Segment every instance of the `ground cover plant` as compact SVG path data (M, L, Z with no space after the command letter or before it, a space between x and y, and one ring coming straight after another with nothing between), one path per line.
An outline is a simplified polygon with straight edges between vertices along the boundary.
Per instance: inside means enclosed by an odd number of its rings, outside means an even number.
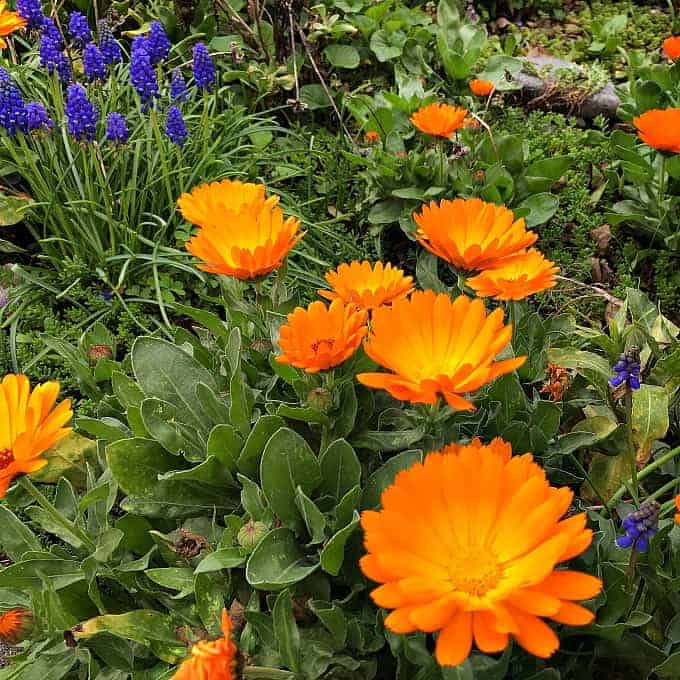
M680 678L680 481L680 298L677 294L680 40L673 7L664 3L401 1L65 3L0 2L0 225L0 369L0 680L317 680L521 680ZM604 89L618 100L614 111L588 113L583 103ZM581 64L541 66L548 50ZM541 94L528 94L531 80L545 83Z

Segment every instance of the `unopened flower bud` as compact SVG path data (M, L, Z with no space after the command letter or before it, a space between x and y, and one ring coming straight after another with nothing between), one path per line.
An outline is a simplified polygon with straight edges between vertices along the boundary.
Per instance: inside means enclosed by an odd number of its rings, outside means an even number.
M97 363L101 359L113 359L113 351L111 346L103 344L97 344L89 347L88 351L88 356L89 360L93 363Z
M0 614L0 640L11 645L15 645L28 638L33 628L33 624L34 620L31 612L25 608L17 607Z
M333 406L333 401L331 392L325 388L317 387L310 391L307 398L307 405L312 408L323 413L327 413L331 411Z
M240 530L237 536L237 540L240 546L245 549L252 552L260 541L267 533L267 527L263 522L250 520Z

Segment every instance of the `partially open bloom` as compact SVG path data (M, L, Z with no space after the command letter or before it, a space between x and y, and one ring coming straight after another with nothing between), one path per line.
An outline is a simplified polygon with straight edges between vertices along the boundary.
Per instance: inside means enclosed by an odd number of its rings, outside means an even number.
M393 484L382 493L382 510L364 512L361 517L367 553L360 561L361 570L370 579L382 584L370 594L377 606L392 610L384 623L393 633L438 632L435 655L441 666L462 664L470 654L473 642L484 654L504 651L511 636L529 653L545 659L559 648L559 639L544 617L566 625L585 625L592 622L594 613L575 602L595 597L601 590L601 581L594 576L556 566L582 553L591 543L593 532L586 528L585 512L562 519L574 496L571 489L551 487L542 468L534 462L531 454L512 457L510 446L499 439L486 447L479 442L426 456L425 461L397 474Z
M455 267L468 271L498 267L505 259L522 253L537 240L537 234L527 230L524 218L515 220L512 211L505 207L485 202L477 198L446 200L423 205L420 213L414 213L413 217L418 226L416 238L425 248Z
M98 25L99 47L105 62L108 66L122 61L122 54L120 46L106 20L99 20Z
M569 373L567 369L556 364L548 362L547 367L547 379L540 391L541 394L548 394L550 399L554 401L560 401L569 385L570 381Z
M490 81L481 79L474 79L469 81L468 85L472 93L478 96L482 97L486 97L492 94L495 88L494 83Z
M33 626L33 617L30 611L21 607L17 607L4 612L0 613L0 640L11 645L15 645L27 638Z
M373 130L370 130L365 133L365 139L366 143L371 144L377 143L380 140L380 136L378 132Z
M609 386L615 390L623 389L624 391L628 389L635 390L639 389L641 385L640 379L641 375L640 353L638 347L631 347L628 351L622 353L613 368L614 374L609 381Z
M452 134L466 125L468 113L466 109L442 103L434 103L420 108L412 115L411 120L412 124L420 131L433 136L444 138L450 138Z
M183 662L171 680L238 680L240 660L240 653L236 644L232 639L232 622L227 611L223 609L222 616L222 630L223 636L213 641L201 641L194 645L188 658Z
M16 31L27 26L28 22L24 17L17 12L6 10L7 2L0 0L0 49L6 48L8 43L3 39Z
M381 307L373 312L371 330L365 345L365 351L372 360L392 372L388 373L361 373L356 378L363 384L373 388L386 389L395 399L419 403L435 403L441 394L452 408L463 410L474 409L473 404L462 395L475 391L499 376L513 371L524 363L526 357L521 357L495 361L496 356L511 342L512 326L503 324L503 310L499 307L487 316L483 301L462 295L453 300L446 294L428 290L414 292L409 298L396 300L391 307Z
M378 262L373 266L367 261L354 261L349 264L343 263L336 270L326 273L325 278L333 290L318 290L320 295L330 300L340 299L346 303L352 303L367 310L374 309L409 294L413 289L413 277L405 275L401 269L394 267L389 263L385 264Z
M170 94L172 101L179 102L185 102L188 96L188 88L185 80L179 67L177 67L173 70L170 88Z
M654 500L648 499L641 504L638 510L632 512L623 519L622 524L625 533L616 539L616 545L620 548L625 549L633 547L639 552L646 552L649 546L649 542L658 531L658 527L660 507L659 503Z
M353 305L346 305L340 300L336 300L328 306L320 301L312 302L307 309L299 307L289 314L287 323L280 328L279 346L283 353L275 358L278 363L288 364L312 373L328 369L343 363L356 351L367 332L367 311L359 310Z
M559 268L551 261L547 259L537 250L532 248L527 252L511 258L496 268L486 269L476 276L467 280L467 284L481 297L493 297L498 300L519 300L556 286L556 278Z
M637 129L640 139L646 144L660 151L675 153L680 153L680 108L669 108L667 109L652 109L633 119L633 123Z
M680 56L680 36L672 36L664 40L663 45L663 51L667 58L673 61L677 60Z
M278 268L290 251L302 237L299 219L292 217L284 218L283 212L278 205L279 196L266 197L264 185L229 180L196 186L189 194L183 194L177 202L184 218L200 227L199 231L187 244L186 249L204 262L199 268L212 273L223 274L241 279L254 279L265 275Z
M0 498L4 497L9 485L17 475L36 472L47 464L47 460L39 456L71 432L71 428L63 427L71 420L72 414L70 400L64 400L58 406L54 407L59 391L59 382L49 382L36 386L32 391L27 377L22 375L7 374L0 384Z

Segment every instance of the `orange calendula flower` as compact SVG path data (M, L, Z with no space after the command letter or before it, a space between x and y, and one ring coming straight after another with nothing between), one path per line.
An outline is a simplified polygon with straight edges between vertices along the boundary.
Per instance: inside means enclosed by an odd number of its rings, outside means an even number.
M412 115L411 120L412 124L420 131L430 135L448 139L456 131L467 125L467 120L468 112L465 108L456 107L442 103L434 103L420 108Z
M324 289L317 291L320 295L330 300L339 299L346 303L352 303L364 309L371 310L405 296L413 290L413 277L405 275L401 269L394 267L389 263L385 264L378 262L373 266L367 261L354 261L349 264L343 263L334 271L326 273L325 277L333 290L329 291Z
M8 644L14 645L26 639L30 633L33 625L33 617L31 612L24 608L19 607L0 613L0 639Z
M503 260L522 253L537 240L537 234L527 230L524 218L515 220L514 215L508 208L485 202L477 198L446 200L423 205L420 213L414 213L413 217L418 226L416 238L426 249L459 269L470 271L499 266Z
M663 51L667 58L674 61L680 57L680 36L672 36L663 41Z
M374 144L380 140L380 136L378 132L376 131L370 130L365 133L365 139L366 143L370 144Z
M660 151L675 153L680 153L680 108L670 108L668 109L652 109L633 119L633 123L637 129L640 139L646 144Z
M198 268L211 273L222 274L245 280L259 278L278 268L290 251L302 237L299 220L293 217L285 218L278 204L279 196L266 197L264 185L229 180L196 186L192 192L181 196L178 205L183 216L199 227L199 232L185 245L188 251L204 262Z
M496 356L510 343L513 327L503 325L503 311L500 307L487 316L483 301L462 295L453 300L447 295L428 290L414 292L409 298L396 300L391 307L381 307L373 312L370 334L365 344L365 351L372 360L392 373L361 373L356 378L367 387L387 390L396 399L419 403L435 403L441 394L452 408L463 410L475 409L473 404L461 395L473 392L501 375L511 372L523 364L526 356L495 362Z
M171 680L239 680L240 653L237 646L232 639L232 622L227 611L223 609L222 616L222 627L223 637L213 641L201 641L194 645L189 656L181 665Z
M559 639L544 617L566 625L585 625L592 622L594 613L575 602L595 597L601 591L601 580L588 574L555 567L584 552L592 541L592 531L586 528L585 512L563 519L574 496L570 489L552 487L530 454L512 457L509 444L497 440L487 447L477 441L444 453L429 454L423 462L397 474L394 483L382 493L382 510L364 512L361 517L367 553L359 562L364 575L381 585L370 594L378 607L393 610L384 621L387 628L398 635L415 632L438 633L435 656L441 666L462 664L470 654L473 643L484 653L497 653L508 647L510 636L532 655L546 659L559 648Z
M39 456L71 432L71 428L64 427L72 418L71 402L67 399L54 408L59 391L59 382L49 382L36 386L32 391L28 378L23 375L7 374L0 384L0 498L4 497L10 484L14 478L22 474L36 472L47 464L47 460Z
M494 83L490 81L481 79L474 79L469 81L468 85L473 94L482 97L486 97L492 94L495 88Z
M478 275L467 280L467 284L481 297L493 297L498 300L520 300L534 294L556 286L556 278L559 268L551 261L547 259L537 250L532 248L525 253L509 259L498 267L484 270Z
M339 299L332 302L328 308L322 301L314 301L305 309L298 306L288 317L288 323L280 327L278 344L283 353L275 358L278 363L288 364L312 373L328 369L343 363L356 351L367 332L367 311L358 310L355 305L346 305Z
M675 504L676 508L679 512L674 515L675 522L679 524L680 524L680 494L678 494L675 498Z
M27 22L18 12L6 10L7 3L4 1L0 1L0 49L6 48L7 44L3 37L8 36L14 32L26 26Z

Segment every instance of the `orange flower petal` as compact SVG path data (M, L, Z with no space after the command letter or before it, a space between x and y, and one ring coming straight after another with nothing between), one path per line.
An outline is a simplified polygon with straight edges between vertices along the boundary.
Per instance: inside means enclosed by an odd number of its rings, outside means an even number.
M665 151L673 153L680 153L680 108L652 109L633 119L633 123L637 129L640 139L646 144L660 151Z
M473 636L472 625L472 614L469 612L459 612L447 626L442 631L437 639L435 651L435 655L439 664L443 666L455 666L464 662L470 654Z
M466 109L452 106L444 103L435 103L419 108L411 117L412 124L420 131L430 135L447 139L451 137L453 133L465 126L468 113Z
M495 88L494 83L490 81L481 79L474 79L469 81L468 85L473 94L482 97L486 97L492 94Z

